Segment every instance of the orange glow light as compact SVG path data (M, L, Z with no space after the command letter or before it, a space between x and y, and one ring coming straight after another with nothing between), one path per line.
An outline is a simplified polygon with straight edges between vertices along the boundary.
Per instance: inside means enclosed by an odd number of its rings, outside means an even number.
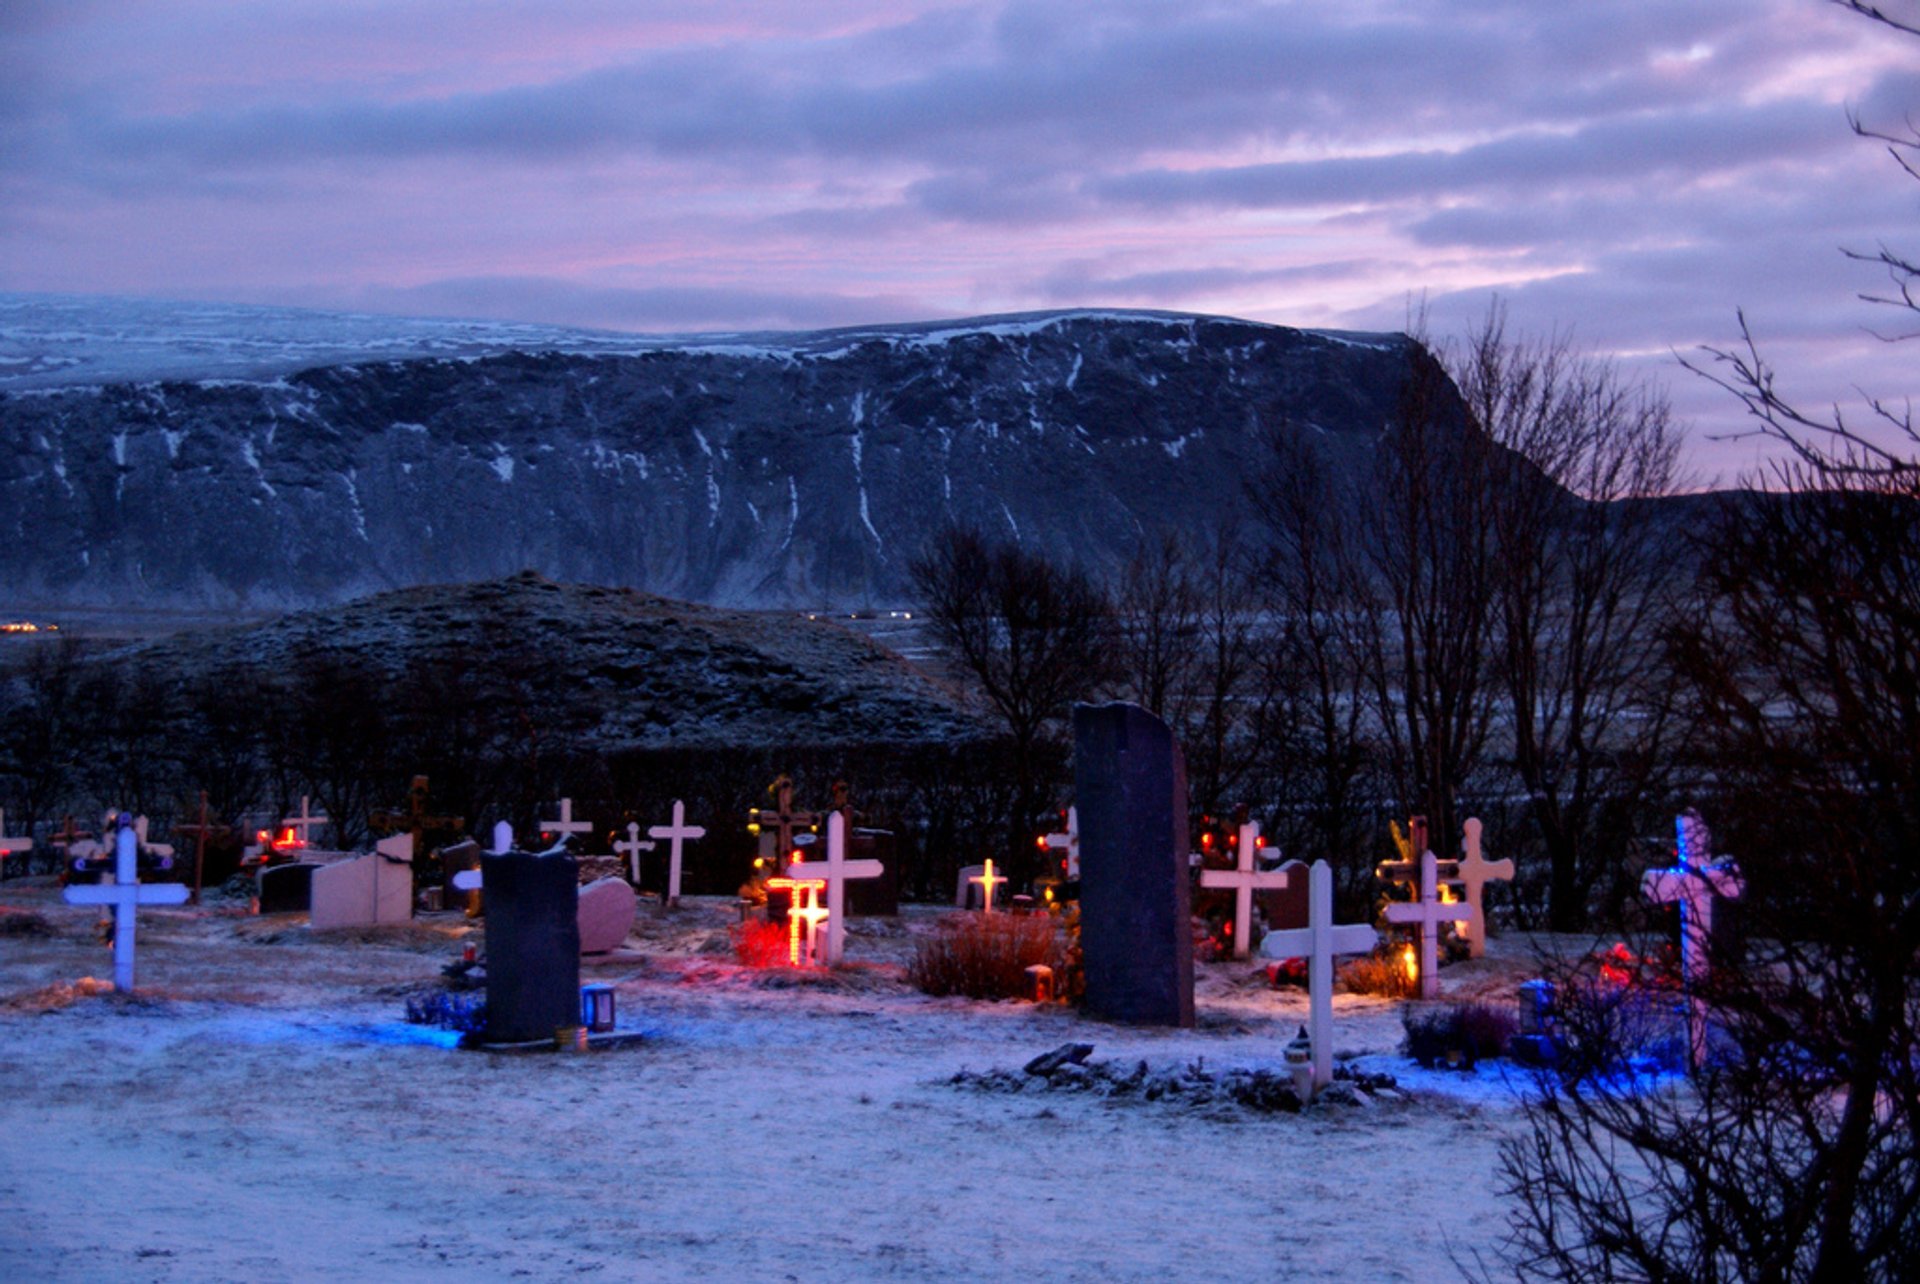
M1419 964L1417 952L1413 945L1409 944L1403 948L1402 955L1403 963L1408 981L1411 983L1419 981Z

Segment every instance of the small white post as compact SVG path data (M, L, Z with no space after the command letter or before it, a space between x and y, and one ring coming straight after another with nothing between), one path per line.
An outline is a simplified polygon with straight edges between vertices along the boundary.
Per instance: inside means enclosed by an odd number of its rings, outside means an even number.
M704 827L686 825L683 800L675 799L673 806L672 824L665 826L656 826L649 829L651 838L669 840L669 869L666 905L676 905L680 895L683 846L683 840L703 838L706 832Z
M515 840L512 823L502 820L496 822L492 829L493 854L502 854L513 850Z

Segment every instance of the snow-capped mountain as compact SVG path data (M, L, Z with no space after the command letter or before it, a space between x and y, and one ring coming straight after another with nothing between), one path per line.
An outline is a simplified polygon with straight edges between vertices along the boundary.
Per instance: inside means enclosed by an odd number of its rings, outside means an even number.
M943 520L968 520L1097 568L1111 568L1150 529L1196 524L1259 475L1268 431L1304 432L1349 467L1364 456L1391 413L1413 350L1404 336L1311 332L1229 319L1147 312L1076 311L803 333L662 337L180 305L109 304L96 316L77 300L38 301L40 326L8 324L0 363L0 593L15 600L302 605L412 584L489 578L522 570L733 606L892 604L904 600L907 565ZM0 319L32 312L19 298L0 301Z

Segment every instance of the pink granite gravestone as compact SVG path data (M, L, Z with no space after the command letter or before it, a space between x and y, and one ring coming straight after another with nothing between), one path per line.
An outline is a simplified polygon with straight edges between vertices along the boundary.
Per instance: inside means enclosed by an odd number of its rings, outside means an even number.
M374 853L318 868L312 875L310 925L313 930L404 923L412 919L413 896L411 863L413 844L411 833L401 833L379 840Z
M602 954L617 948L624 942L633 925L637 906L637 897L632 887L624 878L610 877L597 880L580 889L578 895L578 920L581 954Z

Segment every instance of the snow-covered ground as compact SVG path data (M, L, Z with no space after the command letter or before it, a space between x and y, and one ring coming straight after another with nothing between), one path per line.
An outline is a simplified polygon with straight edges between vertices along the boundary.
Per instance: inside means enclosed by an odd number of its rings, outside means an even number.
M1402 1033L1395 1003L1337 995L1338 1048L1399 1077L1401 1090L1361 1107L1318 1105L1300 1114L1257 1114L1236 1106L1112 1100L1073 1091L984 1092L950 1083L957 1070L1012 1069L1069 1040L1095 1044L1094 1059L1145 1059L1153 1069L1280 1065L1280 1047L1305 1017L1304 993L1269 989L1249 965L1201 965L1197 1030L1134 1029L1085 1020L1063 1007L928 998L903 984L901 966L940 910L851 924L847 968L813 976L740 968L726 945L731 903L697 899L671 914L646 903L624 955L582 973L617 985L621 1028L645 1032L641 1044L583 1055L474 1053L400 1019L404 994L434 980L471 928L457 915L424 917L411 927L314 937L301 917L254 918L217 906L142 911L137 997L83 993L76 980L112 971L87 911L38 879L0 885L0 904L39 911L54 931L0 938L0 1280L649 1279L1434 1280L1458 1276L1448 1257L1492 1254L1507 1229L1496 1173L1498 1143L1518 1127L1523 1077L1486 1065L1473 1077L1421 1072L1394 1052ZM1506 999L1526 972L1527 945L1511 939L1443 975L1448 990Z

